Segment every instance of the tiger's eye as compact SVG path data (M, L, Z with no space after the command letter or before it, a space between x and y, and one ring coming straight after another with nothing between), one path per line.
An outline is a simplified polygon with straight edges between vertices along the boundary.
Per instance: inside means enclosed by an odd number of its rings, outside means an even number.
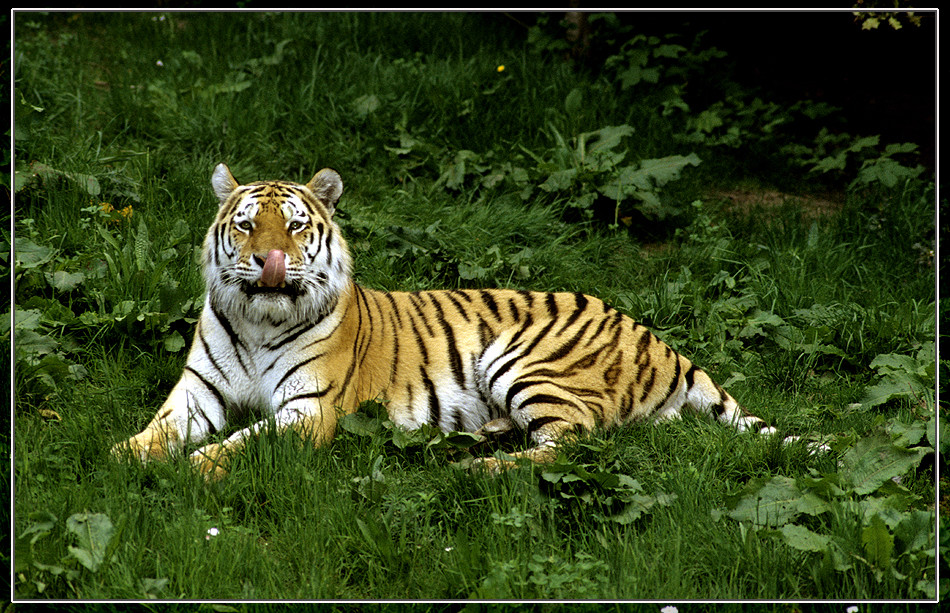
M253 227L253 225L248 221L243 221L237 224L237 225L239 229L246 231L250 231Z
M294 232L301 229L303 227L303 223L299 221L291 221L288 226L289 231Z

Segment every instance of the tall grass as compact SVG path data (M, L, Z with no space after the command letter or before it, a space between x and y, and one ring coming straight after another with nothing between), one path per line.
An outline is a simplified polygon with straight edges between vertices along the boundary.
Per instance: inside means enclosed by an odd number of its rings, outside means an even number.
M720 85L698 73L721 65L692 41L647 59L660 77L633 90L621 87L623 71L646 43L620 24L603 71L584 70L565 61L551 20L528 33L514 20L497 14L227 13L16 13L15 18L15 302L14 593L17 598L146 599L897 599L934 595L932 459L934 408L926 351L935 331L932 180L901 153L855 159L907 174L891 186L787 164L776 181L800 176L798 198L777 209L762 201L740 210L712 189L772 180L745 174L752 152L782 158L787 141L752 129L766 117L741 104L721 117L746 141L722 146L723 132L695 130L701 102L721 99ZM325 165L340 171L346 188L337 216L354 252L357 282L391 290L495 286L593 293L655 329L670 344L705 367L749 407L788 433L826 438L834 453L812 456L802 447L735 433L698 419L593 435L570 444L552 468L522 467L493 479L458 468L466 454L431 438L403 438L366 408L377 434L342 428L332 445L318 450L272 431L251 442L222 483L206 486L183 459L143 466L114 463L107 449L145 424L179 376L200 303L197 251L216 208L207 177L223 160L242 182L272 177L304 181ZM824 505L772 524L740 516L743 503L783 484ZM857 483L862 440L905 470L868 492ZM817 182L840 194L838 209L812 216L807 186ZM636 165L654 158L681 165L676 176L653 174ZM607 188L629 174L645 181L636 195ZM881 403L867 401L868 389L894 385ZM806 139L794 159L806 159L819 145ZM698 167L671 157L697 154Z

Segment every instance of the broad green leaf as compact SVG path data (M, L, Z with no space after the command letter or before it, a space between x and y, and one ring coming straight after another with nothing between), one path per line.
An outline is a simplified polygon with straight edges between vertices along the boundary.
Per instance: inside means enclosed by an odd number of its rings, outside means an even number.
M822 159L810 169L810 172L820 172L822 173L834 170L844 170L846 165L846 152L842 151L833 156L829 156Z
M79 316L79 321L84 325L91 327L95 327L110 321L112 319L107 316L103 317L96 313L91 311L86 311Z
M871 362L869 366L875 369L882 370L904 371L908 373L914 373L917 369L917 362L911 357L906 355L890 353L892 354L881 354L875 357Z
M32 522L15 541L15 572L23 572L31 568L34 563L33 556L33 546L37 541L46 536L55 525L57 518L47 511L29 513L29 518Z
M880 135L872 135L872 136L860 138L854 141L847 151L857 152L863 149L875 147L879 144L880 139Z
M357 98L352 104L354 111L362 118L367 116L377 110L381 104L380 99L374 94L367 94Z
M832 541L824 553L824 559L823 563L832 567L839 572L844 572L853 568L852 560L852 556L842 550L841 546L836 541Z
M631 497L623 511L615 515L609 517L610 520L622 525L626 525L634 522L643 515L648 513L656 503L657 499L651 496L637 494Z
M53 273L47 273L45 276L50 286L59 291L70 291L74 289L85 280L85 276L81 273L71 273L64 271L57 271Z
M476 165L480 160L479 155L472 151L468 150L460 150L455 155L452 162L448 163L439 178L439 182L444 182L445 186L450 189L459 189L463 183L469 166ZM477 167L474 167L472 172L478 172Z
M33 562L32 547L32 543L43 535L48 534L48 532L41 532L31 539L26 538L26 536L16 537L14 545L14 572L18 573L26 571L31 568Z
M15 332L16 345L15 346L18 360L22 356L33 358L49 354L57 350L60 345L59 341L47 335L41 334L29 329L17 329Z
M25 330L35 330L41 327L41 319L43 314L40 310L34 309L21 310L17 309L14 314L14 329L18 332Z
M562 481L566 475L570 474L573 468L574 467L561 465L558 463L547 466L541 473L541 478L548 482L555 483Z
M25 188L36 183L38 178L30 170L19 169L14 172L13 176L14 192L18 193ZM28 131L18 128L16 130L16 139L19 140L24 139L24 134Z
M622 125L618 126L607 126L595 131L581 134L579 139L583 139L590 144L587 147L588 152L593 153L612 149L618 146L623 138L634 133L634 129L628 125Z
M815 552L827 549L831 540L829 536L818 534L796 524L785 524L780 530L782 537L786 544L798 550Z
M564 102L565 110L569 115L576 115L582 108L583 95L581 90L578 88L574 88L567 95Z
M467 280L477 280L486 279L490 270L490 269L471 262L460 262L457 266L458 273L461 278Z
M66 522L67 530L78 536L79 547L69 547L69 552L84 566L91 571L96 572L103 562L110 541L114 532L113 524L107 515L99 513L79 513L69 517Z
M793 479L779 476L763 483L752 481L746 489L748 494L738 499L728 515L734 519L741 521L750 521L762 525L782 525L790 521L799 514L797 510L797 501L803 494L798 488Z
M892 421L887 429L894 438L892 442L899 447L908 447L919 444L925 435L927 428L927 423L918 420L910 423L905 423L897 421Z
M724 122L717 111L711 109L707 109L699 113L699 114L691 123L691 125L701 132L710 133L717 128L723 125Z
M875 515L871 519L870 525L862 530L862 542L866 556L869 562L877 568L886 569L891 566L891 556L894 546L894 538L888 530L884 522L879 516Z
M806 490L814 493L826 500L834 498L842 495L846 492L839 487L840 483L840 479L838 473L832 473L818 476L805 476L798 479L797 483Z
M373 436L379 433L383 428L379 418L364 414L360 412L344 415L338 422L340 427L344 430L360 436Z
M425 428L415 429L411 430L397 426L392 429L392 439L393 443L397 448L402 449L409 447L422 446L428 441L430 437Z
M792 478L777 476L767 481L754 480L745 488L744 493L731 498L729 516L740 521L750 521L759 525L773 525L778 526L786 524L802 513L817 515L827 510L827 504L815 495L803 492Z
M79 173L61 171L41 163L33 163L31 166L32 173L41 177L44 182L60 179L65 179L75 183L90 196L97 196L101 191L99 183L97 179L90 175Z
M870 366L876 369L882 378L879 382L866 390L862 403L863 408L871 408L897 398L908 397L915 399L922 398L932 402L935 366L934 345L931 341L922 344L920 349L914 357L900 354L881 354L875 357Z
M388 412L384 404L375 400L361 402L358 408L358 413L381 420L385 420L388 419Z
M829 509L828 504L816 495L810 492L803 495L798 501L797 507L800 512L809 515L815 516L825 512Z
M916 589L925 595L926 598L932 599L936 599L936 588L935 581L931 579L919 579L915 585ZM946 601L945 592L942 592L940 600ZM941 584L944 585L946 582L942 580ZM943 586L942 590L946 590L947 588Z
M186 344L184 338L176 330L164 338L163 343L165 350L173 353L179 351L184 348Z
M894 187L900 181L915 178L923 172L923 166L907 167L890 158L880 158L875 160L864 163L852 185L868 185L877 181L887 187Z
M20 537L35 533L50 531L54 526L57 520L56 516L46 510L29 513L28 517L31 521L30 526L24 530Z
M646 68L639 66L630 66L630 68L620 73L622 88L625 90L642 81L649 83L656 83L659 79L659 69L655 67L651 68Z
M15 253L14 255L15 267L21 269L29 269L44 265L52 259L56 253L55 249L35 243L28 239L22 238L18 238L15 242Z
M884 154L888 156L901 153L911 153L918 150L918 145L914 143L894 143L886 145Z
M856 510L862 523L869 523L872 517L879 517L889 529L893 529L903 520L905 515L904 511L909 507L910 502L916 498L899 492L893 493L878 492L883 495L866 497L853 504L852 509ZM901 488L894 483L895 487Z
M936 517L932 511L916 510L903 515L902 520L894 530L895 537L901 544L903 552L922 551L932 550L936 533Z
M430 440L427 446L436 448L449 447L447 448L465 449L479 443L484 441L486 437L467 432L450 432Z
M663 44L653 48L653 53L654 57L678 58L683 53L688 52L687 48L676 44Z
M639 494L626 495L621 498L628 503L624 509L619 513L609 517L611 521L624 525L634 522L641 516L650 512L654 506L658 505L662 507L669 506L678 497L674 494L661 493L654 496ZM621 475L636 484L636 490L641 489L638 482L625 475Z
M906 449L894 445L889 438L879 436L861 440L843 456L842 461L845 470L843 474L853 485L854 493L861 496L873 493L889 480L901 476L918 465L925 455L934 451L928 447L917 447Z
M563 191L570 188L577 174L577 170L573 168L556 171L547 177L547 179L538 187L547 192Z
M701 159L693 152L686 156L678 155L667 156L663 158L649 159L641 161L637 174L642 174L650 177L657 187L661 187L667 183L675 180L679 178L684 168L691 165L696 167L701 163Z
M879 383L867 388L861 402L862 408L869 409L903 397L911 397L915 398L924 393L932 393L932 389L910 379L903 379L899 381L891 379Z

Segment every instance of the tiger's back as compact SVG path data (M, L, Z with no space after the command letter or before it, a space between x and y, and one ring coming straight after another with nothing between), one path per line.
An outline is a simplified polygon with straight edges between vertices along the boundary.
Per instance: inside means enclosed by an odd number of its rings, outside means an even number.
M361 401L375 399L384 402L393 421L410 429L426 422L446 430L494 433L516 428L527 433L534 445L517 454L539 462L553 460L556 442L566 433L676 417L685 406L743 430L774 432L761 419L749 414L701 370L654 336L648 329L597 299L580 293L550 293L495 289L410 292L383 292L357 286L350 277L350 254L332 215L343 185L335 171L321 170L307 185L269 181L240 186L223 164L218 166L211 180L222 206L205 239L206 300L182 377L146 430L113 448L117 454L131 452L140 459L162 458L221 429L236 410L250 405L267 413L280 428L293 428L319 445L331 440L339 415L355 411ZM266 420L193 452L192 461L208 476L222 476L227 457L262 428ZM481 462L488 469L503 468L501 461L488 457Z

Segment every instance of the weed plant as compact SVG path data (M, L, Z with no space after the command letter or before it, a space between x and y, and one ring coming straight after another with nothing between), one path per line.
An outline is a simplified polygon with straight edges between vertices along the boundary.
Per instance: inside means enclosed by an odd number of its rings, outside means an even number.
M14 18L15 121L14 228L14 597L25 599L890 599L935 598L935 322L933 180L907 144L879 143L869 136L822 132L816 124L842 125L838 111L804 100L786 107L755 97L740 84L723 81L723 52L677 35L649 38L602 14L598 40L609 57L598 72L566 62L554 16L524 16L524 26L498 14L230 13L15 13ZM786 433L825 441L833 452L811 456L804 447L736 433L697 418L592 435L569 444L552 466L524 466L492 479L464 470L471 440L462 434L398 431L372 402L346 421L332 445L319 450L269 430L250 444L224 482L206 486L183 459L143 466L113 462L107 450L145 425L179 376L201 303L200 243L217 207L207 181L215 163L225 161L242 182L272 177L304 181L325 165L339 170L347 187L337 216L353 250L358 283L390 290L494 286L593 293L651 327L668 343L706 368L748 407ZM792 175L795 194L776 207L764 194ZM832 206L814 207L817 192L838 194ZM739 204L722 194L739 185L749 195Z

